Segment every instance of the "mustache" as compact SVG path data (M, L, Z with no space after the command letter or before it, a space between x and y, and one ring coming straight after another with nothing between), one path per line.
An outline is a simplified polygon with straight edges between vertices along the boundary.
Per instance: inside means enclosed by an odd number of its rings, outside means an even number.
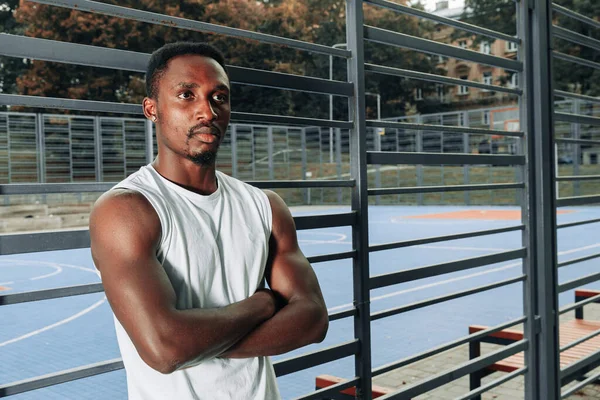
M221 136L221 132L219 128L216 126L210 123L201 123L191 127L188 131L188 137L191 137L198 133L197 131L201 130L204 128L208 128L210 129L210 133L216 136Z

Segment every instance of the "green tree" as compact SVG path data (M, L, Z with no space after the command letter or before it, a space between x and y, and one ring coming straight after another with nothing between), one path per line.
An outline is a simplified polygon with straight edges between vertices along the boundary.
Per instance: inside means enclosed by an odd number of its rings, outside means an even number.
M251 41L155 25L63 8L42 5L22 0L15 16L27 36L149 53L165 43L181 40L207 41L222 50L231 65L302 75L329 78L329 57ZM225 0L221 1L199 0L109 0L114 4L243 29L328 45L345 41L345 0L299 0L273 1ZM18 90L23 94L133 103L139 103L145 94L143 74L84 67L73 65L35 61L17 78ZM328 118L328 96L236 85L232 93L233 108L237 111L295 115L322 118ZM391 77L368 77L368 89L383 94L385 115L398 115L403 113L415 87L403 80ZM433 68L425 55L373 45L367 52L369 62L431 72ZM377 26L419 36L426 35L424 31L431 28L401 14L380 8L368 7L365 12L366 21ZM336 70L335 79L345 79L345 66L337 59ZM343 117L346 107L341 101L335 115Z

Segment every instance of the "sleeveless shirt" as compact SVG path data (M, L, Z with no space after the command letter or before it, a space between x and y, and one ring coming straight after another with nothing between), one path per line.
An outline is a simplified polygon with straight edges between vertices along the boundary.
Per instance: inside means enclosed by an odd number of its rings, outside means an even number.
M186 190L161 176L151 165L146 165L113 188L124 188L136 191L145 196L158 215L161 225L161 236L157 256L176 293L178 309L223 307L247 298L264 285L264 275L272 224L272 215L269 200L264 192L218 171L216 173L218 188L213 194L205 196ZM269 357L260 357L241 359L212 358L169 374L163 374L151 368L142 360L125 330L115 317L116 334L127 377L129 400L238 400L280 399L273 367Z

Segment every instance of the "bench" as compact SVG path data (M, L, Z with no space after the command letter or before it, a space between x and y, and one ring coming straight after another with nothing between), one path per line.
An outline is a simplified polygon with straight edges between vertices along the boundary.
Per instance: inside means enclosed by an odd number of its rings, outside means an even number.
M559 346L563 347L593 332L600 330L600 321L585 320L583 316L583 306L575 309L575 319L559 324ZM524 367L524 353L521 352L488 366L484 369L470 374L470 391L480 387L482 378L496 371L512 372ZM524 336L521 330L507 329L493 333L469 343L469 360L481 356L481 342L506 345L522 340ZM560 353L560 369L600 350L600 335ZM564 385L574 380L582 378L587 373L600 365L600 360L581 370L563 377L560 385ZM600 295L600 291L582 290L575 290L575 301L579 302L588 298ZM474 325L469 327L469 335L489 328L489 327ZM474 400L480 400L478 395ZM600 303L600 299L593 302Z
M330 375L320 375L316 377L316 382L315 386L316 390L322 389L342 382L346 381L346 379L341 378ZM350 388L343 390L338 393L326 395L323 399L340 400L352 400L356 398L356 387L350 387ZM394 390L388 388L372 385L372 398L377 398L393 392Z

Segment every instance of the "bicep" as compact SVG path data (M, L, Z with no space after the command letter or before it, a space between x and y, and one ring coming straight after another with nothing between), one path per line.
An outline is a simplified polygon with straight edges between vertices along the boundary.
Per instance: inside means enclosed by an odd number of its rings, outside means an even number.
M294 222L289 210L281 198L273 192L267 192L271 205L273 217L273 223L270 241L270 260L267 278L270 288L289 302L297 298L307 298L324 305L321 290L315 272L299 247Z
M160 222L154 211L145 199L120 196L101 199L92 213L90 220L91 250L94 261L101 274L103 284L107 298L115 315L130 337L140 353L148 352L153 340L160 333L161 323L175 304L175 294L166 274L155 255L155 249L160 233Z

